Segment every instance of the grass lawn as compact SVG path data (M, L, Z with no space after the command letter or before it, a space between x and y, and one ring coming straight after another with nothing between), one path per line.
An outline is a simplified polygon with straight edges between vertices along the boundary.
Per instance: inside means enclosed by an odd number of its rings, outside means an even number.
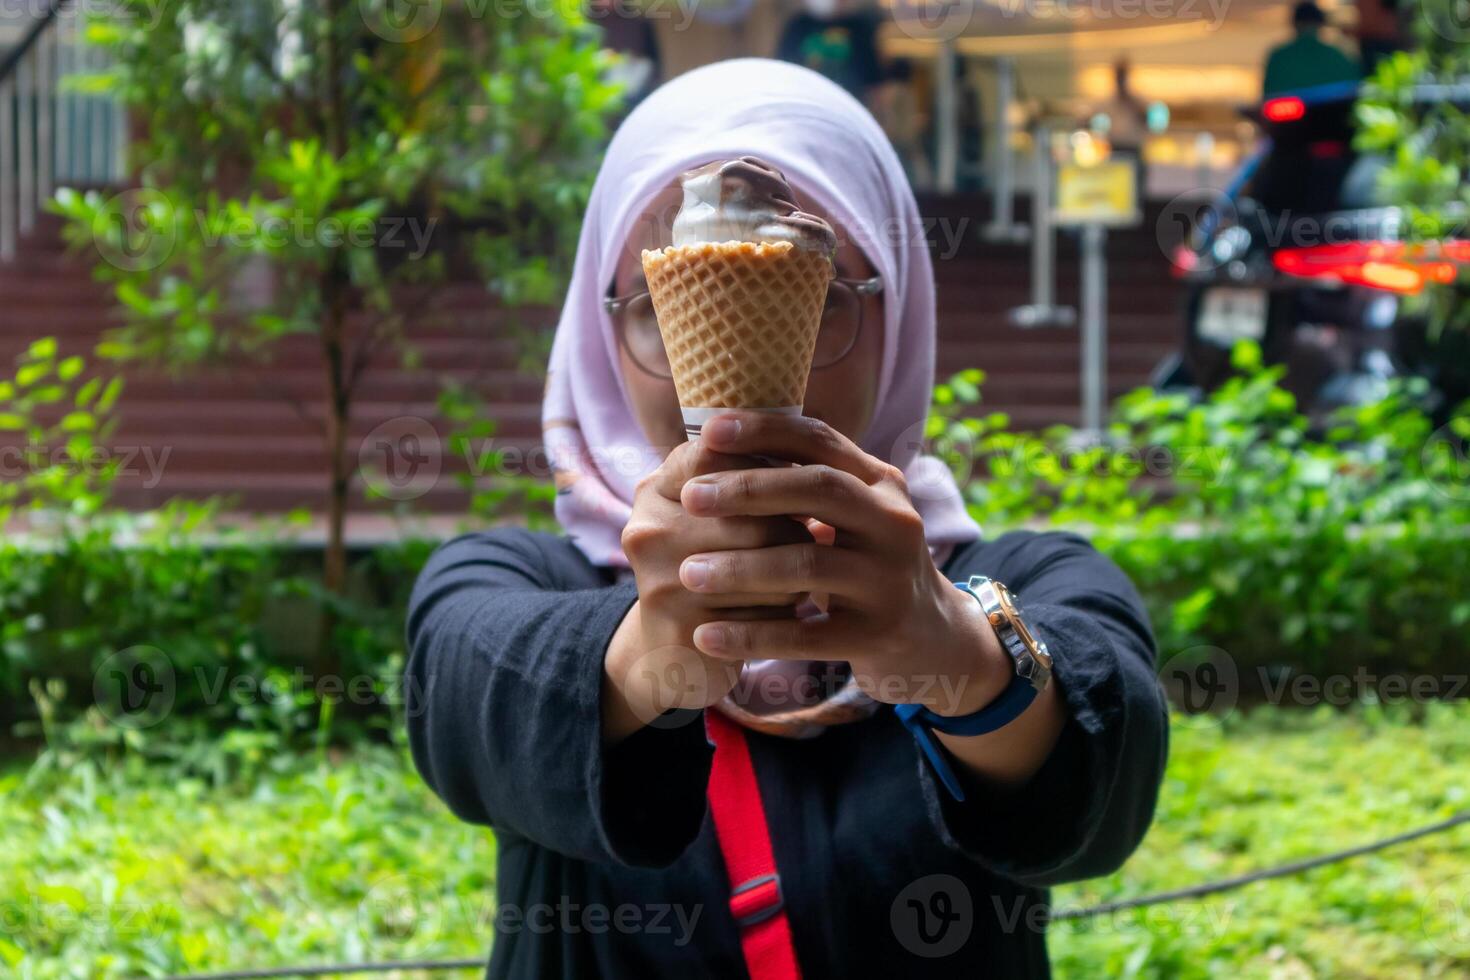
M339 758L302 757L226 792L138 767L102 775L84 766L28 780L25 763L13 762L0 777L0 975L22 978L104 978L343 960L479 956L487 946L493 909L493 840L487 832L461 825L427 792L399 752L377 747ZM1212 726L1177 725L1167 783L1153 833L1122 873L1055 892L1054 905L1063 908L1225 876L1408 829L1470 807L1463 766L1470 755L1470 703L1435 705L1417 722L1402 712L1363 706L1349 713L1261 711ZM1054 926L1049 943L1061 977L1461 977L1470 975L1470 826L1449 833L1290 879L1259 884L1212 899Z

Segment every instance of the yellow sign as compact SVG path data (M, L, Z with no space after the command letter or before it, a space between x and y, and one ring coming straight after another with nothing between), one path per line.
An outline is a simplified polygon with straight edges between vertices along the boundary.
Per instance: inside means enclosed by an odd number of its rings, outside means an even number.
M1130 157L1114 155L1096 164L1085 166L1075 163L1063 163L1058 170L1057 204L1053 217L1054 222L1061 225L1099 224L1116 227L1137 225L1141 220L1138 199L1137 161Z

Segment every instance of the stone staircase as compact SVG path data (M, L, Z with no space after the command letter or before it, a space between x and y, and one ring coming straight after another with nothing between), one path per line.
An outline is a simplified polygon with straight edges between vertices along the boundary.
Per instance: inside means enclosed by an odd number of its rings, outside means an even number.
M972 231L952 258L935 257L940 336L938 376L974 366L986 370L983 410L1008 412L1017 428L1036 429L1056 423L1080 423L1080 338L1076 328L1019 329L1009 322L1007 311L1030 302L1029 247L983 242L978 231L989 219L988 201L972 197L921 200L921 212L959 221L966 218ZM1176 347L1182 335L1183 292L1169 274L1168 260L1154 235L1157 211L1149 210L1141 227L1108 233L1108 390L1111 397L1148 383L1152 369ZM1057 303L1076 307L1078 302L1078 237L1062 232L1057 241ZM1027 201L1020 200L1016 209L1018 221L1028 221Z

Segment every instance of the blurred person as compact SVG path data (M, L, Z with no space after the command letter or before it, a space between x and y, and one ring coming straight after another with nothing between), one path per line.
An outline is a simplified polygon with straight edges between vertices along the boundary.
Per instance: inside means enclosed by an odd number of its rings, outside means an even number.
M987 176L985 161L985 105L978 77L981 73L980 65L968 58L956 56L955 65L959 147L957 189L961 191L980 191L985 187Z
M872 110L873 92L887 78L879 53L877 38L882 19L876 10L843 0L807 0L786 22L775 53L779 59L806 67L834 81Z
M1096 113L1104 115L1108 118L1108 139L1113 148L1139 155L1148 134L1148 112L1146 104L1133 93L1129 83L1131 67L1127 59L1120 58L1113 64L1114 90L1112 96L1097 107Z
M409 603L406 725L417 769L459 818L495 828L497 914L491 977L1046 976L1046 886L1111 872L1136 848L1151 820L1167 751L1167 711L1154 670L1154 644L1139 594L1115 566L1076 534L1020 532L982 538L946 465L919 450L935 369L936 316L933 274L917 205L893 149L870 114L837 84L799 66L747 58L696 69L655 90L618 128L592 191L551 356L543 416L547 453L556 465L558 535L505 527L455 538L430 557ZM669 245L682 172L715 160L756 159L784 174L802 205L837 231L835 266L802 417L746 412L714 416L689 443L639 260L642 249ZM974 575L1006 583L1025 601L1021 613L989 616L966 587L987 589ZM1049 655L1053 673L1023 677ZM682 682L667 699L668 665Z
M609 72L610 77L623 86L625 111L629 111L659 84L661 72L658 47L653 26L638 10L618 0L589 0L587 17L602 29L602 47L621 55Z
M922 71L916 69L911 58L893 58L888 67L886 80L872 95L870 109L891 141L903 164L909 181L917 187L926 188L932 186L933 176L926 136L930 123L928 109L928 89Z
M722 60L752 56L771 56L795 0L650 0L639 5L645 10L644 17L654 25L663 81L699 67Z
M882 97L876 101L873 109L903 160L910 181L921 190L931 190L935 187L940 135L936 113L938 96L938 59L915 60L902 56L891 61L887 72L889 81L880 90ZM979 191L985 184L985 128L984 105L973 62L965 57L956 57L953 62L957 130L956 191Z
M1265 99L1278 94L1336 82L1355 81L1361 77L1360 67L1339 48L1322 40L1319 35L1327 20L1320 7L1310 0L1304 0L1293 7L1291 21L1295 36L1292 40L1273 49L1268 56L1264 72L1263 91Z
M1113 65L1114 91L1111 97L1097 106L1092 118L1086 128L1093 129L1099 116L1106 119L1106 130L1103 134L1112 153L1132 158L1135 162L1135 191L1138 200L1142 201L1148 178L1143 148L1149 132L1147 105L1134 94L1130 86L1131 65L1126 58L1119 58Z
M1408 49L1399 0L1357 0L1358 17L1354 32L1358 42L1362 72L1365 77L1373 75L1379 63L1396 52Z

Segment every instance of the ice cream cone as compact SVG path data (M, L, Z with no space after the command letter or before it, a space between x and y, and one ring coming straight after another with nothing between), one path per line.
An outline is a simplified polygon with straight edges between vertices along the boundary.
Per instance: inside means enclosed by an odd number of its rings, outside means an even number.
M800 414L833 264L828 252L801 248L790 242L729 242L677 245L642 253L642 263L689 436L695 438L703 421L725 409L748 409Z

